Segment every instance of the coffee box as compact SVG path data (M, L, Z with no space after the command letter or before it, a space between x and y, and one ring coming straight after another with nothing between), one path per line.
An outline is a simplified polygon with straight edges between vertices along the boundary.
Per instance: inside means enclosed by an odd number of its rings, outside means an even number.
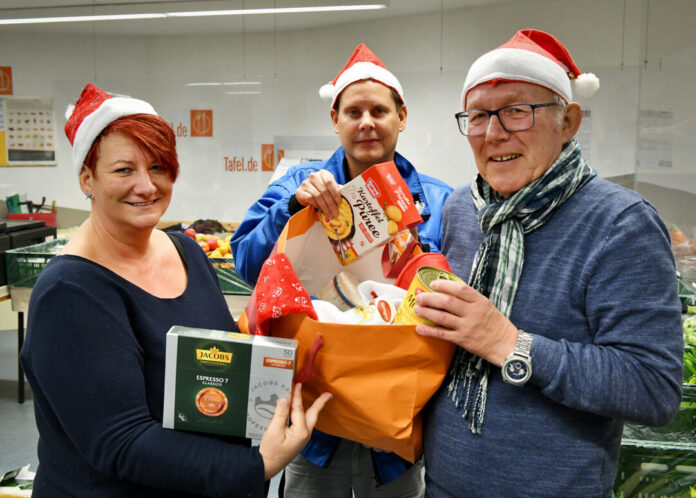
M260 439L271 421L277 401L282 397L290 399L295 366L297 340L175 326L167 332L166 345L165 383L163 422L165 428Z
M339 261L344 265L350 264L371 249L387 242L399 232L423 222L406 183L400 175L394 161L374 165L339 189L343 199L338 207L338 215L330 220L322 211L318 211L319 219Z

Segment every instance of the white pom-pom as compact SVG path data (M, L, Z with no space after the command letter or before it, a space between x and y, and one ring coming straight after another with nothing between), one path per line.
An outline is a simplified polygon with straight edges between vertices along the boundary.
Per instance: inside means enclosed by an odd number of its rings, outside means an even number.
M574 88L578 95L585 97L591 97L598 90L600 86L598 77L592 73L583 73L574 80Z
M324 100L329 101L333 100L335 88L333 84L332 83L328 83L319 88L319 94L323 101Z
M75 105L73 104L69 104L66 110L65 114L65 118L68 119L69 119L73 112L75 108Z

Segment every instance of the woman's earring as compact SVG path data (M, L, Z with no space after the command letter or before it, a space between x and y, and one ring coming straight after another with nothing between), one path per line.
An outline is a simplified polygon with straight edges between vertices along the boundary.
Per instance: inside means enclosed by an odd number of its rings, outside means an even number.
M87 192L86 197L86 199L91 200L93 197L91 192Z

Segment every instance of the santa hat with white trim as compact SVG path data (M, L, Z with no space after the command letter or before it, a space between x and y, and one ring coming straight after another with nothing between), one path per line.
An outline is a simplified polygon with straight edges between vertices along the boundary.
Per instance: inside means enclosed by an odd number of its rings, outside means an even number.
M550 34L534 29L525 29L517 32L508 42L478 58L470 68L465 81L461 97L462 108L465 109L467 93L480 84L497 81L517 81L540 85L556 93L568 102L572 100L573 88L580 96L589 97L599 89L599 80L593 73L581 73L572 59L570 54L560 41Z
M69 107L66 113L67 122L64 128L67 137L73 147L72 161L75 173L79 177L84 161L93 143L102 131L112 122L121 117L136 114L148 114L158 116L153 107L148 103L141 100L123 96L114 96L107 93L90 83L85 86L77 102Z
M319 93L322 99L331 101L331 107L333 108L337 98L343 90L351 84L363 80L372 79L396 91L403 103L404 101L403 90L397 78L391 73L377 56L364 44L360 44L356 48L346 64L331 82L324 85L320 88Z

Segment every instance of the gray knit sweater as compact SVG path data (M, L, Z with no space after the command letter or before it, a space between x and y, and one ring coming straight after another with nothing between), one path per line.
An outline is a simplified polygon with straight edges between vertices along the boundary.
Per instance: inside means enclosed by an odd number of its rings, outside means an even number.
M529 384L519 388L503 383L499 367L492 367L482 435L472 435L461 413L447 397L446 382L427 408L425 420L425 447L428 497L609 496L614 482L624 419L652 425L667 425L677 412L681 397L683 343L675 271L668 234L655 209L636 193L596 177L559 208L542 228L525 236L525 261L511 320L519 328L534 334L532 350L533 374ZM455 190L444 207L443 250L455 273L466 280L482 237L468 185Z

